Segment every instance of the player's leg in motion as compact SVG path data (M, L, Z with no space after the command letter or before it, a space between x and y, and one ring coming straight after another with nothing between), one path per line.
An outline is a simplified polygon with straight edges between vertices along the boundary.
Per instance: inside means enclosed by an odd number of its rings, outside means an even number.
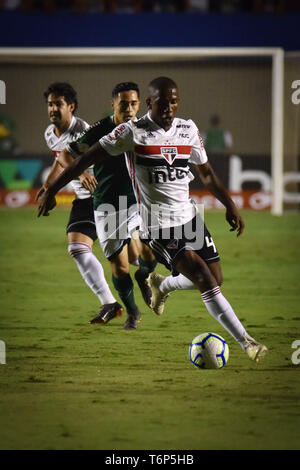
M257 361L267 352L267 347L255 341L246 331L244 327L236 315L227 299L222 294L216 278L205 262L201 258L198 254L191 250L181 251L181 253L176 263L176 269L194 283L201 292L203 302L209 312L228 332L241 346L248 355L250 359Z
M122 248L121 252L111 257L110 258L111 267L112 271L112 279L114 286L126 308L128 316L126 321L124 325L124 330L129 330L136 329L138 325L138 322L141 316L140 312L136 304L134 296L134 285L129 272L128 252L128 248L127 244Z
M155 272L151 277L151 284L153 284L155 289L158 289L161 294L165 296L174 291L179 290L194 290L198 288L194 283L184 276L180 274L176 276L170 275L166 277L161 275Z
M198 288L192 281L180 273L176 276L170 275L165 277L157 273L152 273L147 281L148 285L152 292L152 298L153 302L151 306L158 315L162 314L163 312L165 302L169 294L177 290L197 290ZM215 262L208 265L210 270L215 277L219 286L221 286L223 279L222 274L221 267L219 262Z
M133 238L131 238L130 242L128 245L128 259L130 264L134 266L139 266L139 260L138 262L139 254L139 250L135 239Z
M151 298L152 294L151 289L147 283L147 279L151 273L153 273L157 265L156 259L151 249L138 238L133 241L135 241L139 255L138 260L139 269L135 273L135 278L138 284L142 294L144 300L149 308L151 304Z
M189 279L180 273L176 276L170 275L166 277L154 272L148 277L147 282L152 294L152 300L150 306L154 311L157 315L161 315L164 311L165 303L170 293L179 290L198 290L198 287ZM223 282L223 278L221 269L220 262L209 263L208 266L209 270L211 271L216 280L219 288Z
M123 308L116 300L111 291L105 279L103 268L101 264L92 251L93 241L90 237L79 232L68 232L68 251L74 260L85 282L99 299L101 304L100 312L102 318L104 313L115 316L121 315ZM104 323L103 319L100 323Z

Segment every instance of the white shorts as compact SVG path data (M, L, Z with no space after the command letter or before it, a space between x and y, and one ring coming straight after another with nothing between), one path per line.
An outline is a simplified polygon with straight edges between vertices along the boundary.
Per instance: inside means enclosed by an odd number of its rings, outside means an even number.
M127 210L115 212L108 213L109 214L98 211L94 211L94 215L97 233L100 245L106 258L110 259L111 257L120 253L126 243L127 244L130 240L134 232L140 227L140 217L136 211L128 214Z

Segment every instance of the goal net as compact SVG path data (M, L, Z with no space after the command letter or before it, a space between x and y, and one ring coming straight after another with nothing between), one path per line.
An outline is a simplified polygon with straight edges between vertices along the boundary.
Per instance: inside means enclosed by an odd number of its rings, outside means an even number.
M123 81L134 81L140 85L142 103L140 115L146 112L147 85L156 76L169 76L178 84L181 101L178 115L195 121L204 138L210 162L229 190L239 207L261 210L270 209L273 214L281 215L283 208L293 207L299 202L295 190L297 184L299 145L298 133L299 123L298 118L299 108L295 105L284 106L287 98L284 94L284 57L282 49L215 49L189 48L119 49L115 48L21 49L0 49L1 79L6 85L6 104L1 104L0 138L0 180L1 202L17 206L23 201L30 203L36 190L42 182L52 162L44 141L44 131L48 124L47 114L43 93L51 82L60 81L69 82L77 90L79 102L78 115L91 124L111 112L110 101L112 87ZM219 207L218 202L210 195L204 192L197 178L191 184L191 193L198 202L204 202L207 208ZM299 60L295 58L288 61L288 81L293 76L300 79ZM5 131L1 126L7 120L11 139L5 145ZM284 124L286 111L289 119L294 119L293 128ZM70 202L66 192L62 192L61 202ZM285 171L294 172L287 184ZM289 143L283 140L284 131L289 138ZM297 72L290 72L290 68L296 67Z

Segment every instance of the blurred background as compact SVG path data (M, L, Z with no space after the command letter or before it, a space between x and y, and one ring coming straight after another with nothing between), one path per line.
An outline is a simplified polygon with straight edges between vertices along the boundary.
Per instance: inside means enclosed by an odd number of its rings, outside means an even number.
M78 92L79 106L77 114L91 124L110 113L110 101L112 88L121 81L134 81L140 85L142 103L140 115L146 112L147 85L155 76L166 75L174 79L179 87L181 100L179 116L195 120L203 137L210 160L227 187L234 193L239 206L262 210L270 208L271 160L272 81L272 59L259 54L266 47L282 48L284 52L284 137L285 209L298 209L300 202L300 175L299 171L300 149L300 126L297 87L300 82L300 40L297 33L300 17L300 2L292 0L250 0L246 1L188 0L113 0L41 1L1 0L0 5L0 79L5 86L5 101L0 106L0 204L16 207L33 202L34 194L45 179L53 160L44 142L44 132L49 123L43 93L51 82L68 81ZM158 47L182 48L257 47L257 55L197 57L179 56L136 57L134 49L124 57L115 53L90 56L81 49L73 56L72 48L94 48L127 48L144 47L146 51ZM200 182L196 180L191 185L192 192L209 207L218 207L216 201L202 192ZM63 191L60 203L70 203L70 196ZM49 54L48 47L57 49L55 55ZM42 49L38 56L34 52L34 46ZM19 49L17 56L10 47Z
M5 10L13 10L34 11L38 10L47 12L66 11L74 11L79 13L92 12L124 12L128 13L145 12L153 11L158 12L195 12L199 11L210 12L235 12L239 11L255 13L260 12L276 13L281 14L290 11L300 11L299 2L296 0L172 0L71 0L1 0L1 8Z

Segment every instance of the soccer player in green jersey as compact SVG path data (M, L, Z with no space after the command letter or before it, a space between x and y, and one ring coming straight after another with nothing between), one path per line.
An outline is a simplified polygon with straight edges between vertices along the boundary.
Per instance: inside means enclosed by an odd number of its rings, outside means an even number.
M130 169L127 165L126 155L122 154L115 161L109 158L99 164L94 164L94 175L98 182L93 194L93 206L98 238L104 254L111 264L113 284L126 308L128 316L123 329L133 329L137 328L140 312L136 304L134 296L134 287L129 271L128 249L129 243L132 244L132 235L140 225L140 220L137 213L135 196L130 175ZM113 114L97 122L88 129L76 140L68 144L58 158L63 160L72 156L77 158L102 137L107 134L120 124L135 119L140 105L139 88L134 82L124 82L115 86L112 92L112 104ZM154 271L156 264L155 258L150 249L145 245L136 240L140 252L139 261L139 268L134 275L143 294L144 301L150 306L151 296L151 291L145 281L149 274ZM90 323L106 323L114 317L113 310L104 311L100 310L99 314Z

